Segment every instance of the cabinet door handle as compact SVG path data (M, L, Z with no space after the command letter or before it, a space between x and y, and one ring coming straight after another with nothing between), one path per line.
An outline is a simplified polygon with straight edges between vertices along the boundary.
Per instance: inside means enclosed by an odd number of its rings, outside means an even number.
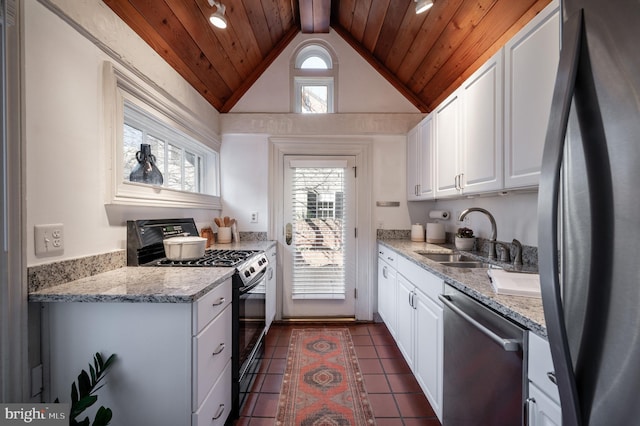
M382 269L383 275L383 276L386 280L388 278L388 274L387 267L385 266L383 266L383 271Z
M536 425L535 412L536 412L535 408L536 402L535 398L529 398L526 400L525 409L526 411L525 416L526 422L526 426L534 426Z
M269 268L268 271L268 278L266 279L271 280L273 277L273 268Z
M463 191L464 189L463 178L464 180L464 173L462 173L458 176L460 176L459 181L459 187L460 191Z
M218 411L214 417L213 416L212 420L216 420L221 417L224 411L225 407L225 405L220 403Z
M454 178L454 185L456 190L459 190L459 175L457 174Z
M555 374L555 372L547 372L547 376L550 381L555 385L557 385L557 380Z
M388 260L393 262L395 260L391 257L387 256L387 258Z
M212 353L212 357L213 356L220 354L225 348L225 343L220 343L220 344L216 350Z
M212 303L212 306L217 306L221 305L225 302L225 298L224 297L220 297L217 302Z

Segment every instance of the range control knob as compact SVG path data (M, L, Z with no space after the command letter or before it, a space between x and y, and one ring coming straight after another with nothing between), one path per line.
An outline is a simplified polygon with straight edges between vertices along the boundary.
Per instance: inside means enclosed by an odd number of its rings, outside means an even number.
M247 276L247 278L251 276L251 273L249 271L245 271L244 274L246 278Z
M255 269L252 265L250 268L250 271L252 274L255 273Z

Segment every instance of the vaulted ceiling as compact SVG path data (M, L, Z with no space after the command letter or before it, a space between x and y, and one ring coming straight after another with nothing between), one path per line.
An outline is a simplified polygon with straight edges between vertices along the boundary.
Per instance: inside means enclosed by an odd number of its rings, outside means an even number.
M225 30L210 26L208 16L217 9L210 6L208 0L102 0L117 14L220 112L228 112L299 32L327 32L330 26L401 93L422 112L429 112L503 45L511 37L551 1L549 0L434 0L434 6L426 12L416 16L413 0L224 0L228 25Z

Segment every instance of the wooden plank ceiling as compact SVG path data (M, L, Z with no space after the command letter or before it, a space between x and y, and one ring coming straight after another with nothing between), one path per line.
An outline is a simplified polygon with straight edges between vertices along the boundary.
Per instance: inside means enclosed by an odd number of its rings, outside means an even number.
M209 15L215 11L206 0L102 0L117 14L220 112L228 112L299 32L327 32L330 26L401 93L422 112L429 112L504 44L512 36L548 4L551 0L434 0L434 6L428 11L419 15L415 14L414 0L286 0L224 0L228 25L226 29L214 28L208 21Z

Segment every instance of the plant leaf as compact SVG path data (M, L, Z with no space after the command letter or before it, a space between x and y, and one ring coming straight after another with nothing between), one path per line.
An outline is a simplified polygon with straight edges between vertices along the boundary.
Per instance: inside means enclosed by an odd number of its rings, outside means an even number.
M75 418L87 408L94 404L97 400L98 397L94 395L88 395L79 400L78 403L73 406L71 412L71 418Z
M92 425L95 426L104 426L108 425L112 417L112 410L103 406L101 406L97 411L94 421Z
M81 398L82 398L90 394L92 386L91 383L90 379L86 371L82 370L78 378L79 393Z
M72 423L69 424L73 425L84 426L88 426L90 425L90 421L88 417L84 417L86 418L79 422L74 420Z
M98 362L99 367L100 365L100 370L104 369L104 363L101 354L98 352L96 352L95 357Z
M116 359L116 354L113 354L104 362L103 367L103 371L107 370Z
M72 406L76 405L79 399L79 397L77 387L75 382L73 382L72 385L71 394Z
M89 364L90 369L91 381L92 384L95 384L96 382L96 371L94 367L90 365Z

